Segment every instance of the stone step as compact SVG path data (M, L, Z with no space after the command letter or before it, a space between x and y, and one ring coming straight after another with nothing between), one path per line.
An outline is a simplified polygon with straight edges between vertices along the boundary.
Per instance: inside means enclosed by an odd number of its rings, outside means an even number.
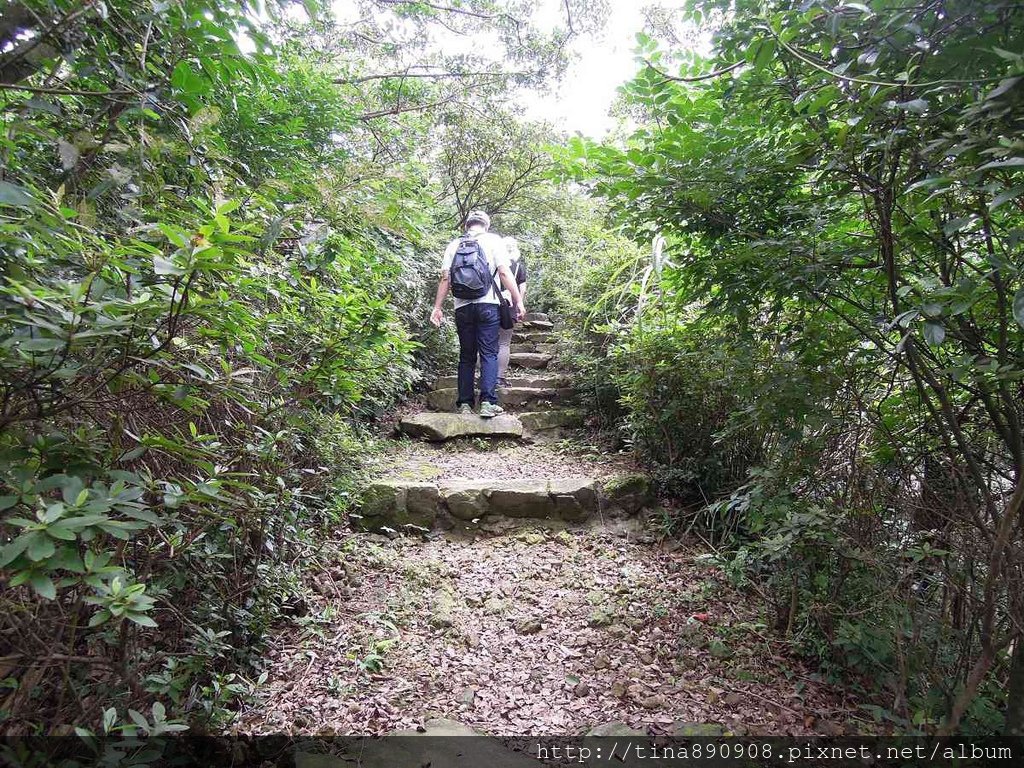
M555 410L523 412L517 414L525 429L530 432L538 432L567 427L575 428L581 426L584 422L584 415L582 411L570 409L557 409Z
M525 375L521 376L510 377L509 382L513 388L542 388L546 389L553 388L566 388L570 386L570 380L567 376L553 375L544 375L536 376ZM433 389L441 389L458 388L457 376L444 376L435 380Z
M433 441L443 441L460 437L490 437L519 438L523 436L524 427L519 419L507 413L486 420L475 414L441 413L422 412L402 419L399 424L401 431L412 437Z
M622 512L632 514L652 502L650 481L642 475L624 475L609 478L509 479L484 479L446 480L435 483L402 479L386 479L375 482L365 490L359 504L359 522L364 527L376 530L385 527L396 529L409 525L430 529L445 514L464 522L479 521L489 516L522 519L555 519L567 521L581 521L596 513Z
M534 312L527 312L523 319L526 322L550 322L550 318L546 313Z
M516 326L522 330L537 331L549 331L553 330L554 326L553 322L541 320L535 320L531 321L523 321Z
M510 344L510 354L523 353L534 353L553 354L556 349L556 345L552 343L519 342Z
M542 369L547 368L552 359L552 355L545 353L525 353L521 352L511 354L509 359L510 365L524 368L537 369Z
M512 343L553 343L555 340L555 335L549 332L541 331L521 332L517 330L513 334Z
M561 403L569 400L575 395L574 390L567 388L508 387L501 387L497 389L498 403L504 407L516 407L529 403L540 402ZM457 388L446 388L432 391L427 396L428 407L435 411L445 412L454 411L458 395Z

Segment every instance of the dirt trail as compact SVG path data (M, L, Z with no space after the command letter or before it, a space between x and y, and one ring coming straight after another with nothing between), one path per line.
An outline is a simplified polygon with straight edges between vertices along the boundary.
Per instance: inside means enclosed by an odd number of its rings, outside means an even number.
M697 552L662 547L633 520L599 522L569 531L526 529L492 538L427 540L351 534L340 543L346 564L318 577L322 598L301 622L304 626L281 639L271 656L273 670L264 704L245 714L241 729L248 732L381 733L411 727L431 717L448 717L491 735L580 734L601 723L620 721L657 735L713 722L738 735L842 733L856 706L776 647L750 607Z
M492 736L581 735L598 725L619 722L651 734L702 735L840 735L855 718L856 704L801 666L760 622L755 601L731 588L698 549L662 544L657 508L628 516L650 501L590 504L585 525L549 511L567 508L554 503L555 482L582 478L594 485L589 498L610 493L606 480L638 472L627 457L585 447L585 435L555 430L526 436L530 442L436 436L434 444L394 439L372 471L390 484L381 492L384 513L409 512L414 498L406 488L419 485L417 515L430 510L429 520L417 526L381 525L381 517L364 516L390 535L342 532L324 547L328 570L308 575L317 597L298 624L281 635L271 651L271 671L263 701L243 715L240 732L378 734L414 727L431 718L448 718ZM479 507L486 523L436 514L442 505L454 514L459 491L421 489L470 479L487 502ZM495 504L507 481L523 481L516 506ZM450 414L433 416L474 426L479 417ZM530 386L551 384L536 378Z

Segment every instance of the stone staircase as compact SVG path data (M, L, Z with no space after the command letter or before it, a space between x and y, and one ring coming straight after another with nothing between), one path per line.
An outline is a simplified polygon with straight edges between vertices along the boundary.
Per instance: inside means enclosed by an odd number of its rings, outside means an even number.
M468 437L529 439L542 432L580 425L582 421L580 412L572 408L575 397L567 376L557 373L554 355L556 345L553 333L554 324L546 314L529 312L514 332L510 357L510 386L498 388L498 401L509 412L493 419L483 419L475 415L463 415L454 412L457 396L457 376L440 377L426 397L428 410L401 419L399 427L407 436L430 441L442 441Z
M454 412L457 393L455 376L440 377L426 397L427 410L404 417L398 427L405 436L422 442L417 460L393 468L364 492L358 517L363 527L378 530L452 528L494 530L511 521L556 521L561 524L581 522L596 516L634 514L652 501L647 478L609 462L582 467L551 448L544 438L561 435L563 429L582 426L582 413L574 407L576 397L569 378L558 370L555 353L554 323L545 314L531 313L516 328L510 360L509 386L498 389L499 401L508 412L490 419ZM434 476L434 457L455 455L458 471L442 477ZM529 459L529 472L516 472L516 461L502 455L502 439L520 445L506 450ZM458 457L479 456L480 445L492 446L482 460L458 462ZM470 444L456 442L461 438L476 438L486 442Z

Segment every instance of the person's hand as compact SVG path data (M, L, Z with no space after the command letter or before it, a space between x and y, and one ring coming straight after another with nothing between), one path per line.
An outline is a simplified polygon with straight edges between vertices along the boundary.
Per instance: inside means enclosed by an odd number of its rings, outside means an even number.
M430 316L430 320L435 326L439 328L442 322L443 318L443 310L439 307L435 307Z
M526 314L526 310L524 304L520 301L516 306L517 320L522 320Z

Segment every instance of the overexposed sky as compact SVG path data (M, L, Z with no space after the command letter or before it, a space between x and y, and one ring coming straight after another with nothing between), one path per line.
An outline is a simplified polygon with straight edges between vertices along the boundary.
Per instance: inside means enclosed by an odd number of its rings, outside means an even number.
M578 132L593 138L601 138L614 127L615 121L609 114L618 87L632 78L639 68L634 52L637 34L644 26L642 9L647 6L680 8L683 0L609 0L610 16L603 32L596 36L576 37L571 44L571 50L578 56L553 94L527 94L522 99L527 114L530 118L550 121L558 127L571 133ZM545 22L553 16L555 21L561 18L561 0L545 0L541 18Z
M610 8L609 18L604 30L596 35L578 35L570 42L569 49L575 57L561 83L550 93L533 92L516 94L525 114L529 119L549 121L563 131L601 138L616 125L609 113L619 86L631 79L638 69L634 53L636 35L644 26L643 8L652 6L673 9L679 9L685 0L608 0ZM437 44L450 53L470 53L486 55L490 49L499 58L503 51L496 36L482 35L467 37L442 32L438 33ZM556 26L565 27L563 0L542 0L534 20L539 27L550 30ZM343 23L355 21L358 17L353 0L333 0L334 15Z

